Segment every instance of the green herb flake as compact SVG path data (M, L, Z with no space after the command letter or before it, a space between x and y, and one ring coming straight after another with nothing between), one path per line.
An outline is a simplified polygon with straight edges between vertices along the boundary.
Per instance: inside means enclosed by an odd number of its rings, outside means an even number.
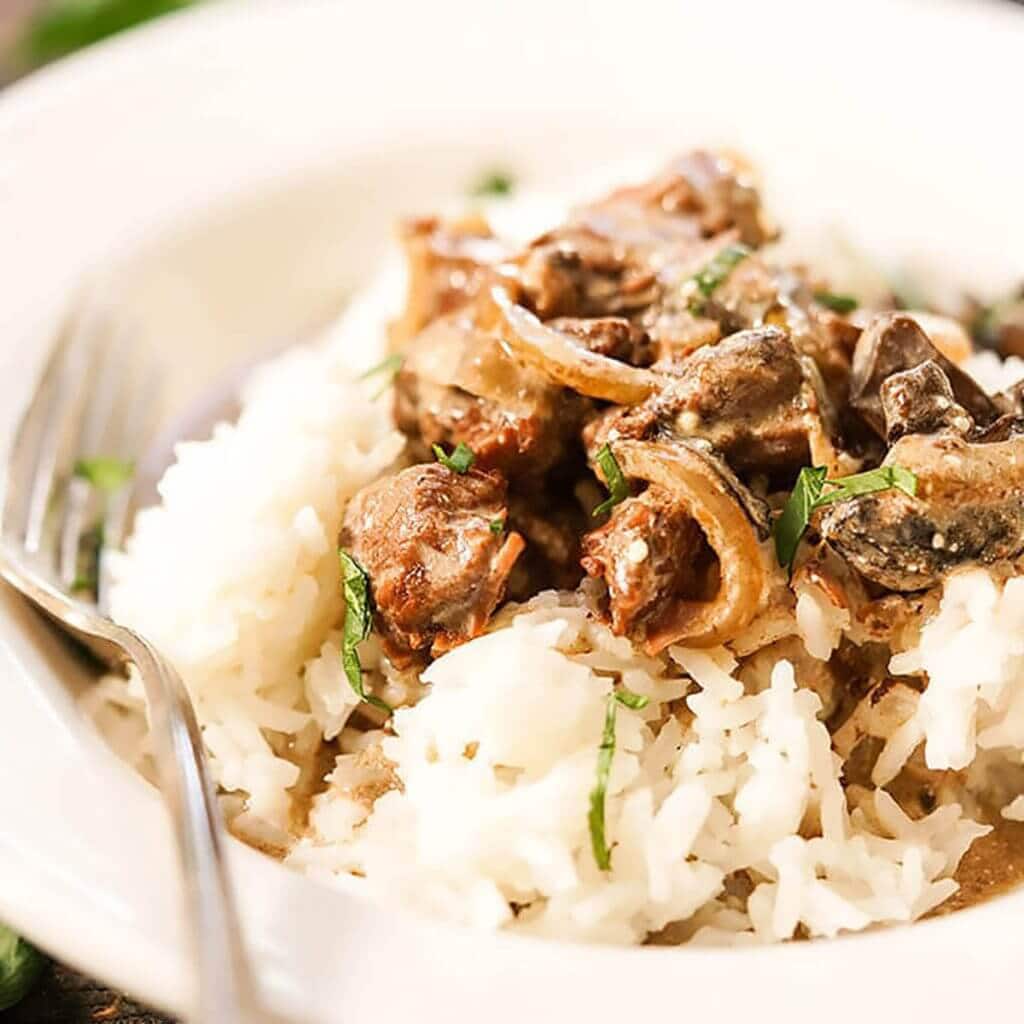
M359 379L364 380L372 378L380 375L385 375L389 380L393 380L394 376L399 372L404 360L404 356L399 353L395 353L386 357L381 361L360 374Z
M902 467L894 465L878 467L872 470L831 481L826 481L826 486L833 489L821 494L816 505L820 507L853 497L894 489L900 490L912 497L916 495L917 485L917 478L912 472Z
M491 533L498 535L502 534L505 528L505 522L501 519L495 519L490 521L489 526Z
M623 689L614 692L615 701L632 710L640 710L646 707L649 703L649 698L643 695L639 694Z
M432 448L438 462L450 470L460 475L466 474L475 462L475 456L472 450L461 441L450 455L446 454L443 448L435 443Z
M713 293L728 277L734 268L743 260L750 255L752 250L742 243L734 243L724 247L699 271L691 279L701 297L690 304L691 312L700 313L703 308L703 300L710 298Z
M350 685L360 699L390 714L393 709L379 698L366 692L357 646L369 636L372 624L372 599L369 583L369 576L356 559L343 549L338 549L342 573L342 588L345 604L342 645L342 665Z
M0 924L0 1011L11 1008L23 999L31 989L45 965L45 959L36 949L5 926Z
M74 476L87 481L100 490L108 494L116 492L131 478L134 472L134 463L109 456L97 456L78 460L73 469Z
M594 509L592 515L596 517L608 512L631 495L631 491L627 481L608 443L601 447L594 458L600 468L609 492L609 497Z
M76 575L71 585L71 592L96 596L99 590L100 574L100 561L105 540L105 523L101 520L82 533L80 538L76 564Z
M801 539L807 527L825 482L827 471L824 467L804 467L800 472L796 484L787 501L779 518L775 523L773 532L776 556L780 565L790 569Z
M513 175L506 170L498 169L493 169L481 175L469 190L470 195L477 197L498 197L511 195L515 188L515 180Z
M378 377L382 379L381 387L372 396L373 400L380 398L393 384L404 362L404 354L396 353L386 357L382 361L363 372L359 377L360 381Z
M806 467L801 470L795 486L774 526L773 533L776 554L779 564L791 571L799 544L815 510L842 500L893 489L899 490L912 497L916 495L917 481L916 475L901 466L881 466L866 472L831 480L826 479L827 470L823 467Z
M859 304L857 299L850 295L825 291L819 291L814 294L815 301L836 313L842 315L848 314L857 309Z
M649 698L623 689L608 695L602 737L597 758L596 781L589 797L588 822L593 856L600 871L608 871L611 866L611 851L607 843L605 832L605 812L607 789L616 746L616 712L619 704L634 710L639 710L647 706Z

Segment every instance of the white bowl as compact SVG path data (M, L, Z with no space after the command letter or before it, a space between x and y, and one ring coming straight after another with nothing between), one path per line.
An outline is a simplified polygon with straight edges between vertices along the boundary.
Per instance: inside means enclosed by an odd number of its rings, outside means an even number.
M921 259L985 291L1024 273L1024 206L1019 197L1024 136L1015 127L1024 12L985 3L596 4L524 0L510 6L443 0L423 4L303 2L220 3L127 36L40 74L0 96L0 436L4 447L62 311L84 277L107 277L146 341L163 351L171 384L170 414L209 377L246 354L325 320L370 273L397 213L429 209L489 163L505 162L534 184L583 182L607 161L719 141L745 148L766 170L768 190L787 222L810 228L836 224L888 266ZM276 1007L298 1019L359 1021L576 1019L597 1022L679 1013L691 1018L862 1021L866 1012L944 1022L1016 999L1023 892L952 917L858 937L756 950L608 949L468 933L383 910L292 873L234 842L230 854L262 983ZM70 694L87 680L40 620L5 590L0 598L0 916L50 952L155 1004L181 1013L191 1004L193 978L182 944L175 862L159 799L84 726Z

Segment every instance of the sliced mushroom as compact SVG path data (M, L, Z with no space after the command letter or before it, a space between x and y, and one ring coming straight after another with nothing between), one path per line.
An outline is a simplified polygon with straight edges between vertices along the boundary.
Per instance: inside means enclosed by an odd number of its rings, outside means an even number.
M883 382L893 374L914 368L927 361L934 362L946 376L956 399L981 427L987 426L1006 411L968 375L938 351L914 317L903 313L890 313L876 317L859 338L854 354L850 382L850 403L880 437L886 436L885 420L880 392Z
M947 431L961 437L967 437L974 428L974 421L970 415L955 399L948 377L934 360L927 360L914 368L893 374L881 383L880 398L885 424L886 438L890 444L909 434L931 434Z
M738 333L692 354L665 377L661 390L640 406L607 414L603 421L590 429L589 448L616 437L651 439L659 436L698 437L710 442L736 471L791 476L811 462L833 466L835 454L829 443L828 403L821 397L816 368L796 353L785 332L777 328L763 327Z
M626 439L614 445L613 452L625 476L642 481L671 495L695 522L718 563L710 575L711 591L702 597L668 595L657 615L648 615L643 645L649 653L655 653L676 642L697 646L712 646L729 640L749 624L762 607L771 572L763 544L769 534L770 522L766 506L752 495L708 445L699 441L647 442Z
M1001 393L1001 397L1010 407L1012 413L1024 417L1024 378L1011 386Z
M1024 414L1016 411L1004 415L982 430L975 431L972 440L984 443L1007 441L1017 437L1024 436Z
M756 253L741 261L714 291L705 306L705 315L713 317L719 322L724 333L768 325L785 329L797 352L813 361L825 382L831 400L838 405L846 400L851 353L859 332L852 324L816 303L811 289L802 275L794 270L775 266Z
M865 577L892 590L906 592L934 586L952 569L970 563L989 565L1018 556L1024 548L1024 436L993 443L971 443L947 433L927 436L913 433L902 438L891 448L884 464L901 466L917 475L917 496L912 497L899 490L878 492L835 503L820 514L818 527L824 540Z
M973 345L970 336L962 323L949 317L930 312L914 310L905 310L903 314L914 319L940 353L955 364L960 365L972 355Z

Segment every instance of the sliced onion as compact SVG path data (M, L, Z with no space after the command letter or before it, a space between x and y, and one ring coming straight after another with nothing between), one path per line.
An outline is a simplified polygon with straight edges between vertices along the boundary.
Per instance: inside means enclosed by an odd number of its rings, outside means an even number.
M583 395L623 405L632 405L641 402L659 390L664 383L661 375L591 352L569 335L544 324L525 308L513 302L504 288L494 287L490 293L501 315L497 329L502 340L519 359L545 373L550 379Z
M697 647L710 647L730 640L748 625L761 609L768 587L770 572L762 543L768 532L767 510L698 442L650 442L623 439L614 445L614 454L626 476L647 481L675 494L703 531L719 562L719 587L713 598L705 601L681 600L649 633L644 646L651 655L676 642Z
M462 314L453 314L435 320L416 336L406 352L404 367L422 380L444 387L456 387L472 395L494 401L510 412L519 415L529 415L552 389L545 376L520 365L505 350L496 337L475 326L470 317Z

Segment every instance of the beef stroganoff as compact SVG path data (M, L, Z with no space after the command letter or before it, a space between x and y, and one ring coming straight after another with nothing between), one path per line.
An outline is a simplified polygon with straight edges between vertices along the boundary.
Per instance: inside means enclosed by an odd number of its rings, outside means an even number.
M155 506L140 513L125 552L109 553L114 616L152 638L176 663L192 692L232 830L301 871L465 924L604 943L743 944L822 936L915 919L989 895L1016 881L1024 865L1024 363L1014 355L1013 303L954 314L903 308L897 297L847 296L809 268L783 262L750 169L732 156L693 151L650 179L578 206L538 238L503 238L480 211L403 224L407 290L400 311L368 292L320 346L295 349L257 369L245 388L239 421L219 426L210 440L179 445ZM111 676L85 699L125 755L145 764L137 683Z

